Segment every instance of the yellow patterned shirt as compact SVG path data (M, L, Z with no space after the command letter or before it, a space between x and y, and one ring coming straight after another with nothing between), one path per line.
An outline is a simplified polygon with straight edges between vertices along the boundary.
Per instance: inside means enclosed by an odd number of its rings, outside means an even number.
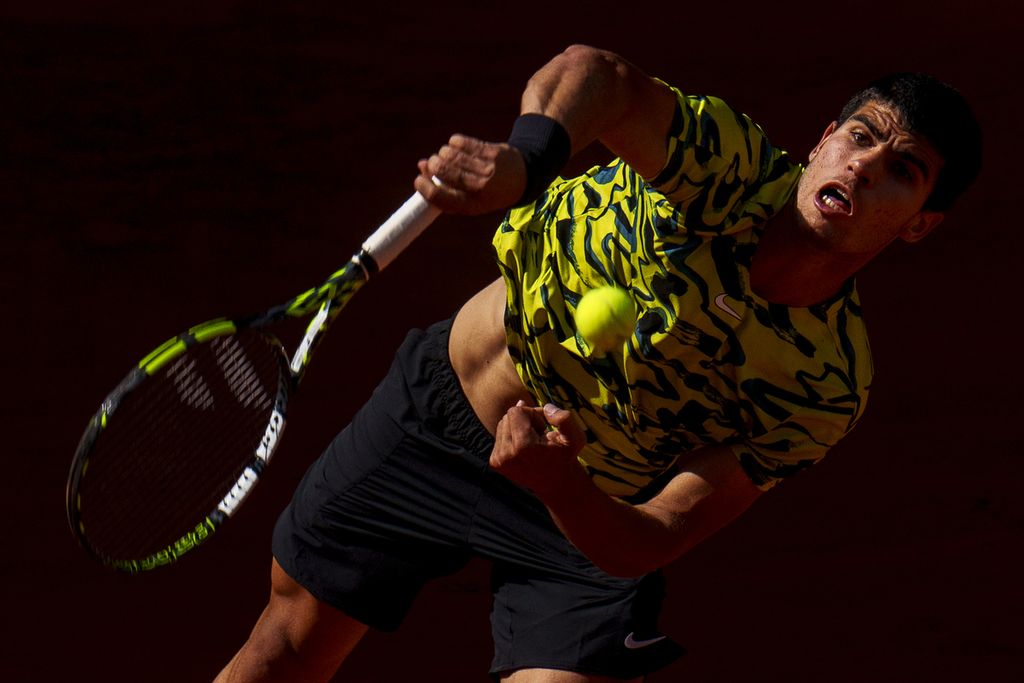
M619 159L572 179L557 179L535 203L510 211L492 240L507 289L506 331L509 349L521 379L539 403L550 402L574 410L588 429L588 442L578 458L598 485L612 495L627 497L639 491L690 451L711 444L729 444L752 481L763 490L818 461L860 419L873 370L859 303L852 281L834 299L806 309L773 304L757 296L748 285L750 264L764 224L787 203L803 169L784 152L771 146L760 128L717 98L685 96L677 91L677 107L669 135L666 166L654 179L646 180ZM609 283L630 289L639 316L632 336L617 353L594 356L577 333L573 315L583 293Z

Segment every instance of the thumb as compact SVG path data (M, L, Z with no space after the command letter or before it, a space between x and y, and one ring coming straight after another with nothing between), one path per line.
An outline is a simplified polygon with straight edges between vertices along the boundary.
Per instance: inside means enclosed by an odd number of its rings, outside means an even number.
M570 411L558 407L548 402L543 408L545 418L551 426L555 428L566 445L582 447L586 440L585 432Z

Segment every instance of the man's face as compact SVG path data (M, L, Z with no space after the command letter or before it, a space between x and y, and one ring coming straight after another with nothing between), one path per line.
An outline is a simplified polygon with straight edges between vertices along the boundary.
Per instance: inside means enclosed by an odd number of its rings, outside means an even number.
M921 210L933 188L944 160L924 138L909 132L897 111L885 102L871 101L860 108L842 125L831 124L810 155L810 160L797 188L796 209L803 231L821 250L865 262L897 238L912 242L922 238L942 220L942 213Z

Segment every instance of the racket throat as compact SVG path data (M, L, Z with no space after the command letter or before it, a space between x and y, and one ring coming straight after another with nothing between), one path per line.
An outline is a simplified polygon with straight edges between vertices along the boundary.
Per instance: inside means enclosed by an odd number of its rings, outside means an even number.
M322 304L318 312L310 322L303 337L291 359L290 369L294 377L300 377L303 370L308 364L311 352L329 322L331 318L331 302L327 301Z

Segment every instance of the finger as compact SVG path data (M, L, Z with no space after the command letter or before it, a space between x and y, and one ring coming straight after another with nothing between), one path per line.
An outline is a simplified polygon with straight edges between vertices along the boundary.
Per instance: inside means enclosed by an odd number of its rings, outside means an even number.
M430 203L445 211L458 211L465 202L464 193L447 186L438 186L433 180L429 171L425 175L421 169L421 174L414 179L414 188Z
M511 407L508 412L499 421L495 434L495 444L489 459L490 466L496 470L503 471L511 464L515 463L522 452L541 443L541 437L533 430L528 415Z
M487 146L484 141L474 137L456 133L450 136L448 144L454 147L460 148L472 153L478 152L482 150Z
M508 423L504 416L502 417L497 424L495 432L495 442L489 460L490 466L494 468L500 468L507 459L510 452L510 439Z
M525 401L519 400L515 407L509 409L508 414L514 414L520 418L525 418L526 422L533 433L539 436L542 435L551 428L545 416L542 408L528 405Z
M586 441L586 434L584 430L576 420L572 412L560 408L548 402L543 408L543 414L547 422L557 430L557 434L553 434L548 438L555 438L570 446L582 446Z
M481 185L488 178L493 176L495 168L493 159L479 156L446 144L438 151L437 155L448 169L457 169L466 175L464 180L467 187Z
M493 161L498 155L500 151L499 145L471 137L459 134L454 134L449 140L448 145L455 149L459 150L468 155L481 159Z
M536 431L533 427L528 408L520 406L515 406L508 409L503 419L507 426L510 435L514 435L526 433L535 433Z
M518 408L510 410L506 417L509 433L509 444L514 451L518 452L547 443L545 435L548 428L546 421L533 409Z
M437 177L449 188L453 190L463 190L478 184L478 180L466 169L449 159L444 158L440 152L431 156L427 161L426 169L429 174Z

